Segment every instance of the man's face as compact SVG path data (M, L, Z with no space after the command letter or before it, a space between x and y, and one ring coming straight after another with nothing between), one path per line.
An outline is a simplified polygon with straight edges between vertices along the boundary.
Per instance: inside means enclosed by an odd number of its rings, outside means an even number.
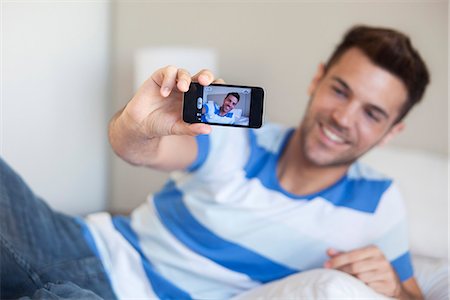
M402 81L387 71L375 65L359 49L353 48L345 52L337 62L324 74L323 68L319 70L309 89L311 99L305 116L300 126L302 151L309 162L319 166L332 166L347 165L351 163L374 146L389 139L403 128L403 123L393 125L407 97L407 91Z
M238 100L235 96L231 95L229 95L224 99L222 107L224 112L227 113L234 109L238 102Z

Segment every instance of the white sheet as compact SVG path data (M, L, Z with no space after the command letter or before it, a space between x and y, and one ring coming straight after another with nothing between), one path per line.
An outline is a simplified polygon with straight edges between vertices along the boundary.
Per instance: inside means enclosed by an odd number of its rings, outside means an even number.
M280 299L306 299L310 300L317 299L380 299L384 300L389 298L377 293L362 282L349 274L335 270L323 269L316 269L292 275L283 279L267 284L266 284L233 298L232 300Z

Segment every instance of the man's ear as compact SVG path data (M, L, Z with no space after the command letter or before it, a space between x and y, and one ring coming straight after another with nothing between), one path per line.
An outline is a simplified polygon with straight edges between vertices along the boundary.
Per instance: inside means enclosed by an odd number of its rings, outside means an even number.
M323 77L324 77L325 73L325 67L324 63L320 63L317 68L316 72L308 88L308 95L311 97Z
M378 144L378 146L383 146L385 145L401 132L403 131L405 127L405 123L401 122L400 122L396 124L389 130L389 131L382 139Z

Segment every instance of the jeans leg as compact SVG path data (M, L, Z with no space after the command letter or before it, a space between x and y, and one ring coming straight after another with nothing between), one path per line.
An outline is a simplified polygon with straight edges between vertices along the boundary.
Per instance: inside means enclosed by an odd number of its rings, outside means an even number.
M45 287L36 291L32 297L22 297L18 300L39 300L43 299L48 300L81 300L79 299L88 300L101 300L101 298L90 291L85 290L70 282L60 282L55 284L51 283L46 284Z
M47 204L35 195L24 182L4 161L0 159L0 244L1 248L0 291L0 298L17 298L23 296L32 296L36 290L44 288L44 284L65 281L72 282L83 289L89 290L106 299L116 299L105 271L101 262L89 247L84 239L81 226L74 217L53 211Z

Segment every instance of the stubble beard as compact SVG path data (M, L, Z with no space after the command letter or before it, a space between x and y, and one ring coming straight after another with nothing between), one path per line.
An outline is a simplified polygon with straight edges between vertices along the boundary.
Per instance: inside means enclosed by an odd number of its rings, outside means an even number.
M306 116L308 115L307 113L301 123L300 130L300 148L302 152L302 155L306 161L310 164L315 166L324 168L329 167L348 167L358 159L366 152L370 149L361 153L352 153L352 149L335 155L335 157L328 157L324 158L318 157L314 153L314 151L309 143L311 143L313 138L311 136L314 126L318 126L316 119L311 118Z

